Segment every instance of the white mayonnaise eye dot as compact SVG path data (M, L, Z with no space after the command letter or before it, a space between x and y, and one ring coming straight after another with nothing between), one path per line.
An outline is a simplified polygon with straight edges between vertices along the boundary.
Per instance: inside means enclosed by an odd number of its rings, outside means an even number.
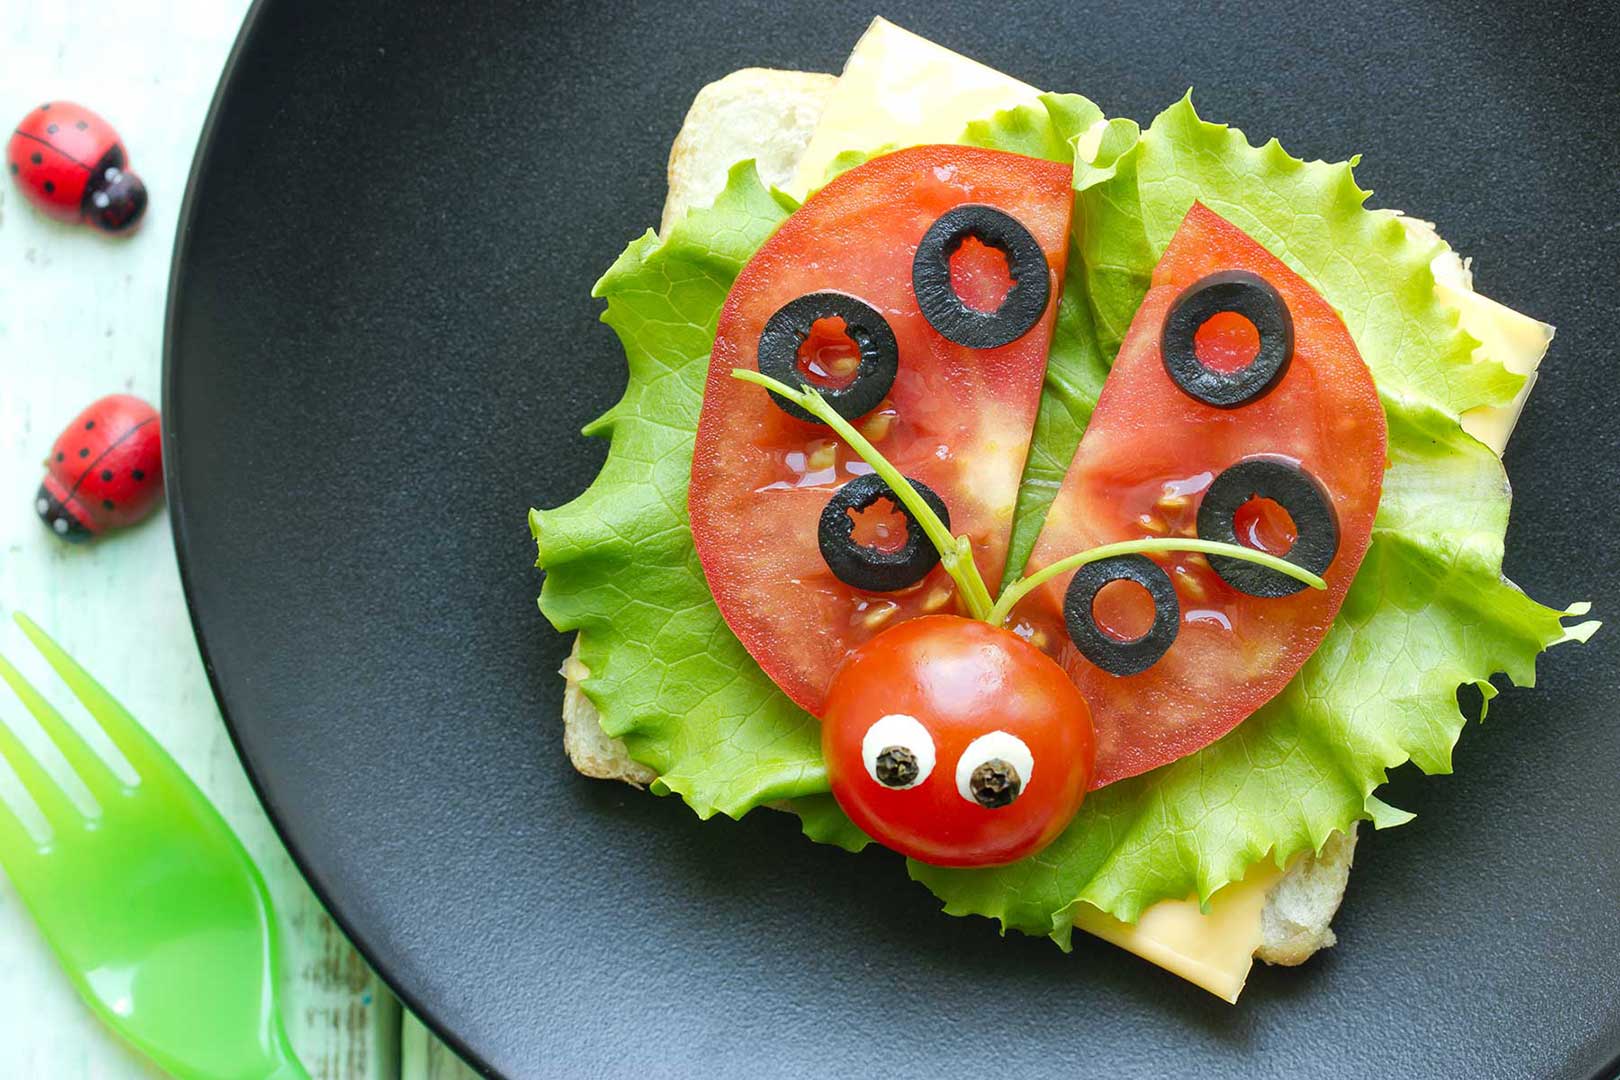
M989 761L1000 760L1012 766L1019 779L1018 795L1029 789L1033 774L1033 760L1031 752L1022 739L1008 732L997 730L975 738L965 749L957 764L956 782L959 793L964 800L979 806L972 789L972 776L979 767Z
M926 780L933 770L936 762L936 748L930 733L915 717L905 714L887 714L877 721L867 730L862 743L862 758L869 776L883 786L901 790L912 788ZM909 773L913 765L916 772L903 782L895 782L894 768L898 764L903 774ZM883 771L889 779L880 776L879 759L889 750L894 750Z

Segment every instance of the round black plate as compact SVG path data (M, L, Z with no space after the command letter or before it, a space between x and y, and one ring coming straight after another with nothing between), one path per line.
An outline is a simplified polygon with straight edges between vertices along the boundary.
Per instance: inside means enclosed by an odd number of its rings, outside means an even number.
M176 535L195 622L222 707L264 801L311 882L384 977L471 1060L506 1075L892 1075L1325 1076L1594 1076L1620 1052L1620 736L1615 723L1617 634L1545 658L1540 689L1508 691L1459 746L1454 779L1399 774L1388 798L1420 813L1416 824L1365 839L1331 950L1300 970L1258 970L1236 1008L1103 944L1080 940L1074 953L949 916L882 851L855 857L802 842L783 814L701 824L679 803L574 775L559 745L560 664L568 644L539 617L525 510L566 501L591 479L605 447L577 435L622 389L624 361L588 289L625 243L658 218L668 145L699 85L745 64L835 70L873 10L828 0L768 12L703 0L660 5L267 0L256 8L227 73L199 154L176 256L167 347L167 446ZM1036 83L1090 92L1112 113L1146 120L1194 83L1201 109L1312 157L1369 152L1360 176L1384 204L1440 220L1491 295L1561 327L1508 463L1519 485L1507 570L1535 596L1620 614L1614 366L1620 33L1597 5L1585 21L1527 3L1441 11L1434 5L1212 6L1197 16L1064 2L1027 7L890 0L887 16Z

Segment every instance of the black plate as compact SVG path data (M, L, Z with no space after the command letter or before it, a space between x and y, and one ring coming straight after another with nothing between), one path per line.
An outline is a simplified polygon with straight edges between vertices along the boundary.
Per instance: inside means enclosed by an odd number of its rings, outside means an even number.
M168 461L176 534L196 626L224 712L266 804L317 892L402 997L475 1062L506 1075L893 1074L1298 1076L1594 1076L1620 1052L1620 741L1615 722L1617 634L1545 658L1540 689L1508 692L1461 743L1454 779L1400 774L1389 797L1419 822L1366 840L1337 927L1342 944L1298 971L1259 969L1236 1009L1096 941L1074 952L948 916L883 852L852 857L800 841L784 815L700 823L680 804L574 775L558 740L563 639L538 616L526 508L566 501L591 478L605 448L576 434L620 392L624 362L587 291L627 240L658 219L668 144L700 84L745 64L835 70L873 11L829 0L769 12L698 0L675 5L279 1L259 4L234 55L199 154L176 257L167 348ZM1201 109L1314 157L1369 151L1360 175L1381 203L1439 220L1495 298L1558 323L1561 332L1508 460L1519 487L1507 571L1537 597L1620 613L1615 485L1620 406L1614 383L1620 37L1610 16L1564 17L1531 3L1417 13L1386 4L1215 6L1198 15L1046 3L1009 18L999 5L892 1L887 16L1036 83L1091 92L1112 113L1145 119L1195 83Z

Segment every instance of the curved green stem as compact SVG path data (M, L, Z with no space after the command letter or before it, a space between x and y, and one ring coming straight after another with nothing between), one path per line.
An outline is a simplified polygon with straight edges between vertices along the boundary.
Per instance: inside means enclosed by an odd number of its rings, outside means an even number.
M905 477L847 420L839 414L811 387L796 389L759 372L746 369L732 369L733 377L762 387L799 406L833 429L884 481L917 523L940 554L942 564L957 585L960 596L974 619L989 620L993 605L989 591L976 565L968 536L954 537L945 524Z
M1220 555L1254 563L1284 574L1315 589L1326 589L1326 582L1316 574L1275 555L1235 544L1181 537L1147 538L1104 545L1061 559L1009 585L999 598L993 600L973 558L971 540L966 535L952 536L947 526L910 483L851 423L835 411L812 387L794 388L754 370L732 369L733 377L762 387L795 404L831 427L887 484L941 555L941 562L958 587L959 595L973 617L999 627L1023 597L1054 577L1092 562L1123 555L1181 551Z
M1326 583L1321 577L1295 564L1271 554L1239 545L1193 538L1165 537L1118 542L1083 551L1052 563L1033 574L1019 579L1007 587L991 610L986 620L997 626L1002 624L1017 604L1032 591L1056 576L1093 562L1123 555L1186 551L1225 556L1254 563L1284 574L1315 589L1326 589Z

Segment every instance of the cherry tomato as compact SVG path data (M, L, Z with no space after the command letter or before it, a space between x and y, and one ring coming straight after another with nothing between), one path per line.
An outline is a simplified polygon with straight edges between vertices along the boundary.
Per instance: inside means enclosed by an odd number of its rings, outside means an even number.
M908 856L939 866L980 866L1011 862L1041 850L1069 824L1089 787L1094 761L1092 722L1087 702L1057 662L1009 631L957 616L926 616L895 625L859 647L840 668L829 689L822 740L833 793L848 816L872 838Z

